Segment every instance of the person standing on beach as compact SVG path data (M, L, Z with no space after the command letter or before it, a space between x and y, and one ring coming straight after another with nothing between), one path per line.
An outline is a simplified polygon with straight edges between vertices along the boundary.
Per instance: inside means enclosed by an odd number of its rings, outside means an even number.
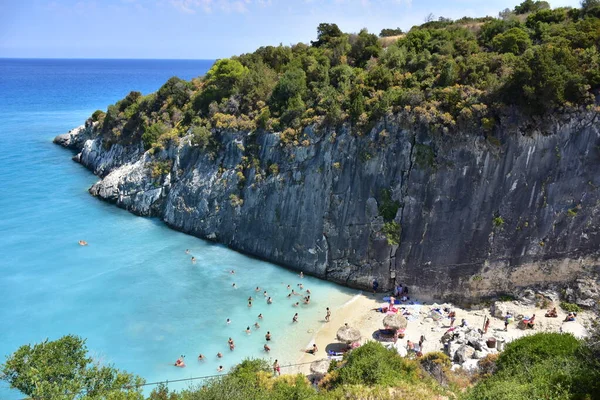
M276 359L273 365L273 368L274 374L281 375L280 370L280 366L277 359Z
M331 313L330 309L329 308L328 306L326 309L326 314L325 321L328 322L330 321Z
M512 319L512 315L509 313L507 313L505 319L504 324L505 326L504 331L507 331L507 329L511 319Z
M488 329L490 324L490 320L487 316L484 324L484 334L487 334Z
M373 294L375 294L378 288L379 284L377 280L375 279L373 279L372 287L373 289Z

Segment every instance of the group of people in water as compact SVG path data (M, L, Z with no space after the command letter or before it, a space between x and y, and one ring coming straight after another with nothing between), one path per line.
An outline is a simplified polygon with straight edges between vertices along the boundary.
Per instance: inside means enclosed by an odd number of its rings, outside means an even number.
M309 289L305 289L303 283L298 283L296 288L292 288L291 285L287 285L287 289L292 291L287 295L287 299L293 296L303 296L302 303L308 305L311 300L311 293ZM268 305L273 304L273 299L265 289L257 285L253 292L258 293L262 292L263 297ZM265 342L263 346L263 351L267 353L271 352L271 344L273 337L271 332L267 331L265 335ZM260 322L264 319L263 313L259 313L256 322L252 325L255 331L261 328ZM234 351L236 347L236 343L232 337L228 337L227 343L230 351ZM185 367L185 356L181 355L174 364L177 367ZM280 366L277 359L273 365L273 370L275 374L280 374ZM251 308L255 300L251 295L247 300L247 307ZM298 323L299 319L299 315L297 311L292 318L292 324ZM244 331L247 336L252 334L251 325L248 325ZM316 345L305 352L314 354L318 351ZM332 312L327 307L325 320L329 321ZM198 361L203 362L208 358L203 354L199 354ZM216 358L221 360L224 356L222 352L218 352ZM219 365L217 372L223 372L223 366ZM231 319L227 317L226 322L227 326L231 324ZM235 270L228 270L230 275L235 275ZM291 306L298 307L300 302L296 302ZM192 256L191 261L195 264L196 258ZM237 289L236 283L232 283L232 288ZM304 278L303 272L300 272L299 277ZM184 253L190 254L189 248Z

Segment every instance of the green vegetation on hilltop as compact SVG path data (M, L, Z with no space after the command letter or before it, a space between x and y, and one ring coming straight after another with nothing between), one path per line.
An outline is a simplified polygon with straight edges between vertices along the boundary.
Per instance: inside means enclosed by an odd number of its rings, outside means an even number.
M316 40L309 45L301 43L291 46L265 46L251 53L217 61L204 77L187 82L173 77L155 93L146 96L134 91L103 113L94 113L94 120L98 120L107 145L117 142L130 143L143 140L145 148L162 147L193 130L199 146L207 146L206 129L215 132L227 129L250 132L258 129L282 132L283 144L297 146L306 140L301 129L308 125L326 128L349 122L357 135L367 130L380 118L391 113L403 115L409 123L421 124L441 132L472 131L491 132L501 114L510 108L530 116L594 105L594 97L600 89L600 0L584 0L581 8L550 9L547 2L527 0L514 9L501 12L499 18L465 18L454 21L444 18L414 27L405 34L389 37L384 41L364 29L357 34L345 34L334 24L320 23ZM396 34L399 30L382 30L381 36Z

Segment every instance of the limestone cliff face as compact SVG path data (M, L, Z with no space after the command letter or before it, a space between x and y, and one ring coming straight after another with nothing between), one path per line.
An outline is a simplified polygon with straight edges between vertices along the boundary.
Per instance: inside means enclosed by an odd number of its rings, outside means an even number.
M468 298L509 291L516 287L574 280L583 270L598 268L600 237L600 119L593 112L556 118L551 127L525 134L505 120L496 135L499 139L487 140L481 134L433 134L389 116L367 135L359 137L346 128L325 132L307 128L310 144L285 147L276 133L217 132L221 146L213 153L191 145L189 136L153 155L136 146L106 145L92 122L56 138L55 142L81 151L75 159L103 178L89 190L92 194L140 215L160 216L171 227L204 238L221 242L237 250L349 286L369 287L375 277L384 289L400 282L425 295ZM395 212L394 225L384 219L382 208ZM390 240L389 226L396 228L400 241ZM162 162L164 174L156 174L157 163Z

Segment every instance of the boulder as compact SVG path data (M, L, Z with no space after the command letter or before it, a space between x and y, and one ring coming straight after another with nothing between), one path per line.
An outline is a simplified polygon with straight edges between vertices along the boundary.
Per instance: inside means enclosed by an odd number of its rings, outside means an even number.
M478 362L480 362L476 359L470 359L465 361L465 362L461 364L461 368L466 371L470 373L475 373L479 371L479 367Z
M453 358L454 361L459 363L462 364L467 360L472 359L473 356L475 352L474 348L467 345L461 345L456 351Z

